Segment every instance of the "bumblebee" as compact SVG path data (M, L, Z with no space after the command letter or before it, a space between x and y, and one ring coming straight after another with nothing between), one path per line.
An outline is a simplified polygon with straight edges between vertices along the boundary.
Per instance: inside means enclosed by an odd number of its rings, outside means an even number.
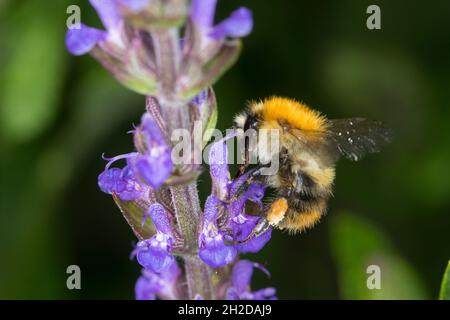
M263 233L271 226L277 228L287 230L292 233L300 232L315 225L325 213L328 201L332 195L332 189L335 176L335 165L339 158L344 157L353 161L359 161L365 154L379 152L381 147L391 141L393 133L380 122L357 118L329 120L320 113L303 104L288 98L272 97L263 101L251 103L245 111L234 118L236 127L245 131L252 128L257 132L263 129L279 131L279 147L277 151L267 147L261 154L260 145L254 148L245 143L246 159L239 171L242 175L249 167L249 154L257 153L257 166L261 164L261 160L269 161L277 157L279 161L279 169L276 173L265 176L251 175L248 182L256 178L260 180L275 191L275 198L271 203L268 209L262 213L264 217L246 240Z

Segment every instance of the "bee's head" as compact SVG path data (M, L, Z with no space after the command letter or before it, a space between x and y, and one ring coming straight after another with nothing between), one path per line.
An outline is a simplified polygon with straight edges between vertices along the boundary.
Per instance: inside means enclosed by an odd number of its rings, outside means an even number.
M235 124L236 127L243 130L244 132L248 130L248 129L252 129L256 130L258 127L258 121L257 117L254 113L248 112L244 112L237 115L236 116L234 120Z

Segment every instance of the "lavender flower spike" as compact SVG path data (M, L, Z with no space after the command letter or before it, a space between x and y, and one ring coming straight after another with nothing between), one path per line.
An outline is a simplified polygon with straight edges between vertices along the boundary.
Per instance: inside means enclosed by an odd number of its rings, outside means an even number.
M242 47L240 38L249 34L254 26L251 10L242 7L232 12L229 17L219 22L214 22L217 0L89 0L105 27L99 30L82 24L67 31L66 44L68 51L75 55L90 54L117 80L126 87L147 97L146 109L139 125L133 130L134 152L113 157L98 178L98 185L103 192L111 194L126 220L139 240L132 253L143 269L135 285L135 297L140 300L169 299L275 299L275 289L270 288L254 291L249 288L254 267L267 272L261 265L245 260L239 262L239 253L258 252L270 239L272 229L253 239L246 239L259 221L265 189L263 184L253 181L249 185L246 173L233 182L228 165L227 141L240 133L234 132L211 146L209 157L212 190L202 209L197 185L202 160L177 164L172 157L172 145L169 139L176 129L187 130L190 146L194 145L194 151L203 151L216 125L217 115L217 104L212 86L237 59ZM124 167L112 166L118 160L127 160ZM212 273L210 268L220 268L230 266Z
M175 263L175 260L172 254L173 233L169 215L162 205L155 203L149 207L148 212L145 214L150 216L156 228L157 232L152 238L138 242L138 243L134 252L138 261L143 267L156 273L160 273L168 269L171 265Z

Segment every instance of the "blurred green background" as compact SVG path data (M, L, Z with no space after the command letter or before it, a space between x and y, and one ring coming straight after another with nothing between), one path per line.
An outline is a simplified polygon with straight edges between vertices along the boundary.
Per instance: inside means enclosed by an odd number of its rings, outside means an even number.
M232 126L232 117L249 100L276 94L299 99L333 118L359 116L382 120L396 131L396 141L379 154L369 156L359 163L342 162L338 163L335 195L326 218L314 229L296 236L274 231L272 240L259 254L248 257L266 264L272 273L271 280L256 272L253 288L274 285L282 299L436 298L444 270L449 258L450 210L450 129L450 1L291 1L221 0L219 4L218 19L242 4L254 11L255 29L245 41L241 59L215 86L219 107L219 129ZM134 236L111 199L97 189L97 176L104 166L101 154L113 155L131 151L131 136L125 133L139 120L144 108L144 98L121 87L90 56L72 57L64 49L66 6L78 3L82 9L82 22L100 27L100 21L87 1L0 0L0 195L0 298L41 298L82 299L133 298L134 283L139 274L138 264L129 260ZM382 31L369 31L366 27L366 7L375 3L381 7ZM82 272L82 290L66 290L66 267L72 264L80 265ZM366 267L372 264L381 266L382 290L368 290L366 286Z

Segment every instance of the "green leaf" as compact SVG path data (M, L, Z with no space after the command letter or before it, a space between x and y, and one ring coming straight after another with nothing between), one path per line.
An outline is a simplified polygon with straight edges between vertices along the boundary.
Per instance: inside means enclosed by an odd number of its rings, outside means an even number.
M148 208L148 204L142 201L123 201L119 198L113 194L113 198L122 213L123 216L127 222L130 226L135 235L141 240L148 239L155 234L156 230L150 218L146 219L145 224L142 224L143 217Z
M339 213L331 219L331 247L337 266L340 291L342 299L425 299L426 295L421 281L413 268L393 247L385 235L374 225L360 216L344 213ZM369 282L375 271L370 271L369 266L375 266L380 272L380 289L369 289Z
M440 300L450 300L450 261L449 261L446 269L444 274L441 286L439 297Z

